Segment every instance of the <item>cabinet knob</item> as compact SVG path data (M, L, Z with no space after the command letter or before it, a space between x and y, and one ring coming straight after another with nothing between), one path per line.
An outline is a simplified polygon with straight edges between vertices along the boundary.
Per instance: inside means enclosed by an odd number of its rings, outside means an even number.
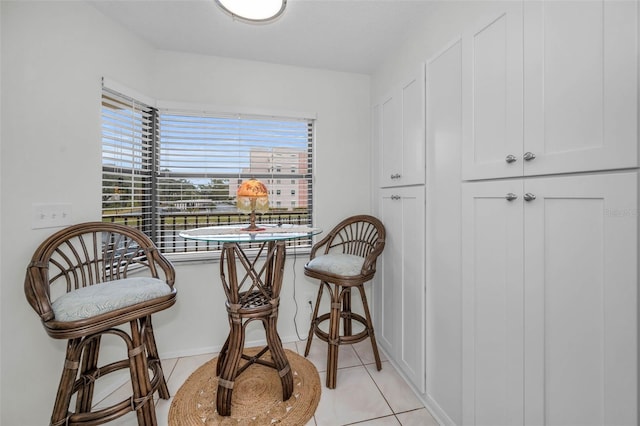
M505 161L508 163L512 163L517 161L517 157L515 155L511 154L510 154L506 156Z
M508 201L513 201L517 199L518 198L516 194L510 192L506 194L505 199Z
M530 193L525 193L523 198L524 198L525 201L532 201L536 199L536 196L534 194Z
M525 161L530 161L536 158L536 155L534 153L530 152L526 152L523 157Z
M391 200L400 200L401 198L401 196L397 195L391 195Z
M397 179L401 177L402 176L398 173L394 174L393 174L389 177L392 179Z

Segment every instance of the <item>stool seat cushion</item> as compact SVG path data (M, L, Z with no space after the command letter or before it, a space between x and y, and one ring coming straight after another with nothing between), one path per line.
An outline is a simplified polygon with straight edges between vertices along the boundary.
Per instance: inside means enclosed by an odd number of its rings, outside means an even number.
M51 304L57 321L67 322L80 320L96 316L122 308L130 306L170 294L172 290L165 281L150 277L133 277L96 284L69 292L59 297Z
M324 255L318 256L307 263L306 268L311 270L343 276L356 276L361 274L363 264L365 259L360 256L342 253L329 253Z

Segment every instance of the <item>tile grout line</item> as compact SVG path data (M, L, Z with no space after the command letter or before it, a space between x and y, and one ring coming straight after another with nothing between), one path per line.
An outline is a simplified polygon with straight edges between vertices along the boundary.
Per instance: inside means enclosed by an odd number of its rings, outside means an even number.
M401 426L401 422L396 415L397 414L391 406L387 398L384 393L380 388L378 384L375 380L366 365L374 365L375 361L368 364L363 361L360 355L353 345L351 345L353 349L365 370L371 379L390 409L392 414L389 416L383 416L367 420L366 421L389 417L393 416L396 420L400 426Z
M400 421L394 413L390 415L376 417L369 419L364 420L345 424L340 425L343 426L349 426L361 424L375 420L382 419L390 417L394 417L400 426L402 426L400 422Z
M387 404L392 413L392 414L400 425L401 425L401 423L396 414L397 414L393 408L390 404L387 398L376 381L373 377L368 368L367 369L365 364L364 366L365 370L371 379L383 398ZM388 416L383 416L386 417Z

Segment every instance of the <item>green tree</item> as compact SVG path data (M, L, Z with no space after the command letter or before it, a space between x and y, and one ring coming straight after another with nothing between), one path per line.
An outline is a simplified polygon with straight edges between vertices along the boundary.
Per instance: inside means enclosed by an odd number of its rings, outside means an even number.
M229 181L226 179L216 179L212 178L208 184L203 184L199 186L199 191L202 198L209 198L214 201L228 201L232 199L229 194Z

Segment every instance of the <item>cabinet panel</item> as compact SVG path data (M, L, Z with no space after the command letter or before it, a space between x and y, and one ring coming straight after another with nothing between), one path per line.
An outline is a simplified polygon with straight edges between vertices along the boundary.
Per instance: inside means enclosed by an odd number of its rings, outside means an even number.
M637 240L637 173L623 173L597 176L581 176L566 178L540 178L525 182L525 191L535 195L536 199L525 205L525 292L526 358L525 371L527 424L563 425L568 424L593 425L628 425L637 424Z
M502 2L500 10L488 15L478 27L463 37L464 109L464 126L463 179L474 179L490 177L522 176L523 165L522 155L522 4L515 2ZM513 156L512 160L507 161L507 155Z
M463 279L463 425L515 425L523 423L523 279L522 275L523 249L522 205L521 198L507 200L507 194L521 194L522 183L517 181L463 183L462 195Z
M381 344L396 360L405 374L420 391L424 393L425 379L425 261L425 243L423 238L416 238L416 235L424 235L425 221L424 186L387 189L382 191L380 213L387 232L387 241L383 255L382 267L383 271L383 281L381 285L382 327Z
M637 1L581 1L573 2L542 1L538 2L525 2L524 27L524 98L525 122L524 149L535 154L536 158L525 163L524 170L525 175L609 169L637 166Z
M438 406L455 424L461 424L462 360L462 322L461 221L461 150L462 132L461 61L462 43L460 39L427 61L427 195L428 204L426 248L427 260L426 264L427 360L426 373L427 379L426 388L427 400L434 406Z

